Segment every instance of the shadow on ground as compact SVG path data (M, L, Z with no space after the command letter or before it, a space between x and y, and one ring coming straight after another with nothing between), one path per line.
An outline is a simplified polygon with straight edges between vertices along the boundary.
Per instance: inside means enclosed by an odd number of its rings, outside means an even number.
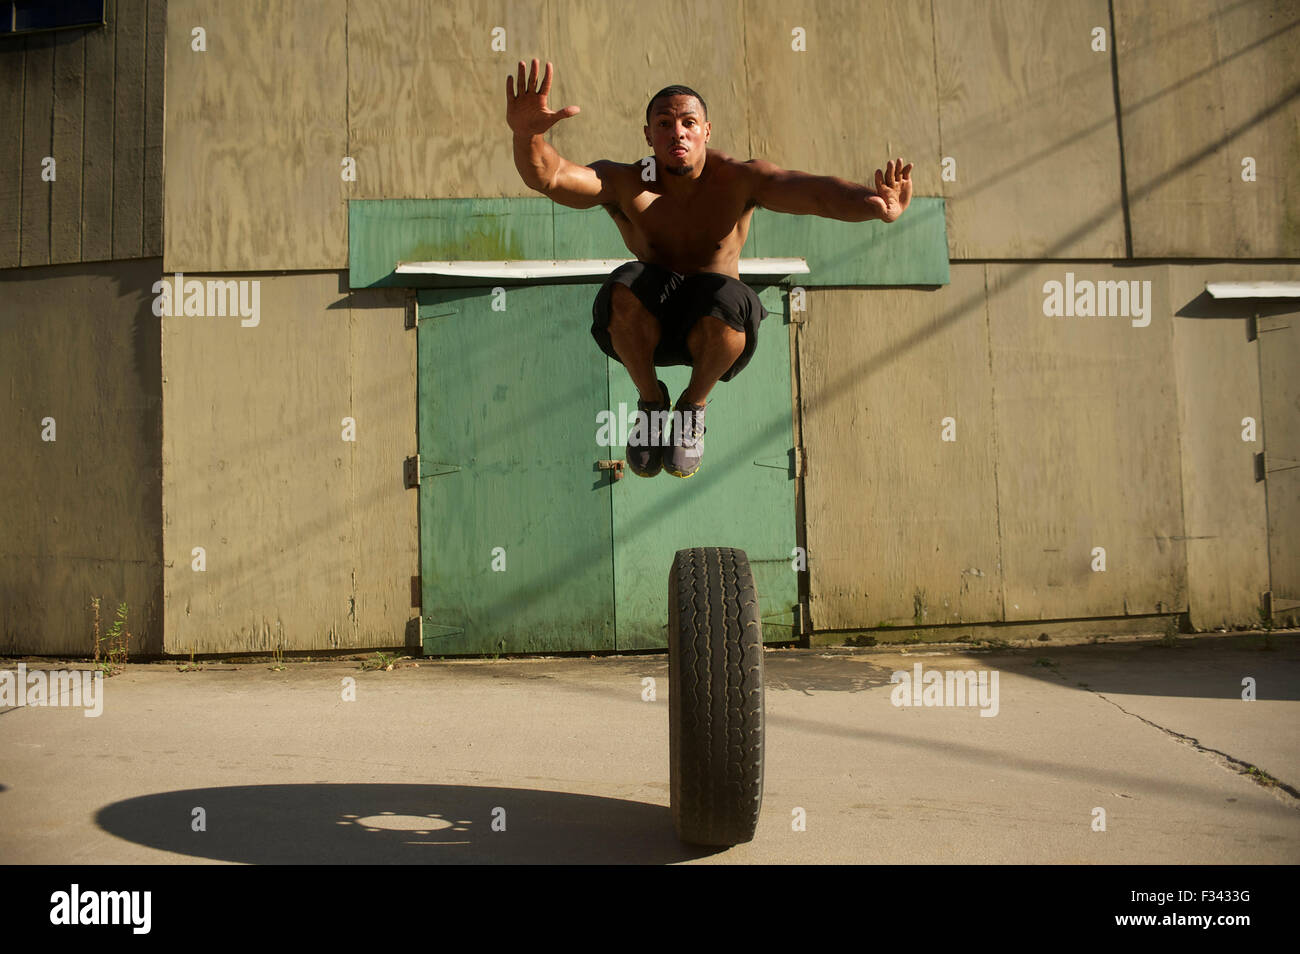
M1295 701L1300 698L1300 639L1293 633L1267 635L1263 634L1183 636L1171 642L1157 640L1099 646L1078 645L1052 649L1049 644L997 658L997 668L1090 691L1160 697L1242 700L1243 680L1251 677L1257 686L1257 699L1275 701Z
M306 784L194 789L143 796L105 806L94 820L106 833L159 850L222 861L255 864L303 864L614 863L663 864L703 857L724 849L693 849L678 842L668 807L626 800L549 791L469 786L366 784ZM191 830L196 807L204 810L207 831Z
M907 653L881 654L879 650L848 647L779 650L765 658L765 687L770 690L793 690L808 694L819 692L854 692L890 686L893 671L911 672L917 663L925 670L1000 670L1085 690L1155 696L1241 699L1243 677L1255 678L1261 699L1294 701L1300 698L1300 634L1290 633L1249 633L1238 636L1210 635L1182 636L1175 640L1058 646L1045 642L1023 647L983 648L917 644Z
M918 663L925 670L1001 670L1075 689L1154 696L1241 699L1243 677L1256 678L1262 700L1300 700L1300 632L1267 633L1181 635L1174 639L1060 644L1042 640L1021 645L911 644L902 652L881 647L834 646L772 649L764 657L764 686L771 691L789 690L808 695L824 692L855 692L892 687L893 672L911 673ZM626 697L627 688L612 689L609 679L625 678L639 693L643 677L667 680L667 654L522 660L421 662L431 672L454 671L459 679L554 681L570 691Z

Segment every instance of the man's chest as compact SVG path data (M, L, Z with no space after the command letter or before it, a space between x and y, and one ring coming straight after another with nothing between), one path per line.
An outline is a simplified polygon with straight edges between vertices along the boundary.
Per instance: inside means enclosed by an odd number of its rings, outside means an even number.
M745 231L753 209L747 208L744 198L721 190L687 199L653 192L632 189L620 204L622 213L630 225L655 244L673 247L717 245L738 231Z

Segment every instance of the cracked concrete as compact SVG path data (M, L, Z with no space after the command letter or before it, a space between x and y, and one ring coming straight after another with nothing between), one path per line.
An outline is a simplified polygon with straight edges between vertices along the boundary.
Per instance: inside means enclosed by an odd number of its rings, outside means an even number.
M1300 638L1276 635L1270 652L1257 635L1184 638L1170 648L1158 642L958 654L935 650L782 650L767 653L765 795L756 839L726 851L701 854L676 843L668 807L667 666L664 656L403 663L392 671L362 671L356 661L292 662L278 672L267 662L206 662L200 671L180 672L175 664L133 665L106 683L103 716L91 720L74 709L30 706L0 710L0 858L7 863L275 863L720 862L1293 864L1300 860ZM896 706L892 676L920 662L924 671L998 671L999 713L989 719L970 706ZM1256 679L1257 701L1241 700L1241 679ZM1255 766L1282 784L1262 785L1243 772ZM203 809L206 831L193 831L195 809ZM343 699L346 679L355 679L355 702Z
M1203 753L1217 758L1224 767L1239 774L1254 775L1265 785L1289 796L1293 799L1300 799L1300 793L1293 786L1274 778L1258 766L1221 751L1203 745L1200 740L1158 724L1137 714L1124 709L1120 704L1099 693L1099 697L1114 705L1123 712L1183 743L1188 745Z

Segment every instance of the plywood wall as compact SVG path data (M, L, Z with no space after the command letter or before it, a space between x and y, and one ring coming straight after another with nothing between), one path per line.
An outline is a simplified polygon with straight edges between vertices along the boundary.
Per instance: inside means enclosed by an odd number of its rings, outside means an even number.
M258 0L236 3L213 3L208 0L170 0L167 21L167 187L165 195L166 268L175 271L343 267L346 263L346 204L350 185L341 178L347 152L347 0L317 0L311 3ZM203 30L204 51L195 50L196 30Z
M1300 48L1300 3L1295 0L1207 0L1155 7L1129 0L1105 1L992 0L975 5L952 0L909 6L881 1L762 0L701 5L682 0L568 0L560 3L384 0L363 4L326 0L310 5L268 0L233 5L201 0L172 0L168 20L168 268L333 269L346 265L345 202L350 199L529 195L515 171L504 116L504 79L519 58L554 61L553 107L582 107L549 134L562 155L579 162L644 156L644 105L653 90L678 81L705 95L717 149L867 183L889 157L913 160L917 193L947 198L950 255L955 259L1068 259L1230 254L1244 256L1300 256L1299 87L1286 81ZM191 30L208 29L207 53L191 52ZM1257 182L1241 183L1240 159L1256 159ZM356 160L356 181L342 180L342 157Z
M0 39L0 164L0 268L156 256L162 253L163 65L166 0L106 0L106 25ZM53 181L42 179L46 158L55 159Z
M131 655L161 652L163 628L162 586L161 459L162 419L158 321L151 312L150 284L157 278L160 259L123 263L51 266L0 271L4 302L0 312L0 377L7 400L0 421L0 439L7 452L0 473L0 652L8 654L61 654L89 656L93 653L91 598L101 598L102 635L107 635L119 603L126 602Z
M1181 314L1207 276L1244 277L1235 265L1119 267L1096 260L1134 256L1300 257L1300 90L1292 68L1300 52L1300 1L1196 0L1191 4L939 0L918 6L843 0L527 2L108 0L110 26L0 41L0 205L0 267L164 255L136 266L5 273L8 378L24 412L5 422L12 442L30 440L31 415L52 402L95 424L6 473L12 543L2 632L16 652L58 599L41 651L84 651L82 596L109 582L141 607L153 645L174 652L389 646L412 614L408 578L418 571L416 496L400 486L400 459L415 451L415 350L395 292L347 292L349 199L531 195L513 169L503 80L519 57L556 62L552 106L581 105L551 136L574 161L644 156L644 101L663 84L686 82L706 95L717 149L863 182L892 155L915 161L917 194L946 197L951 284L938 288L819 289L798 333L812 618L818 629L1191 612L1199 625L1248 623L1269 564L1261 488L1239 473L1243 451L1219 417L1259 402L1259 374L1232 324ZM261 322L151 316L151 282L177 271L261 282ZM1043 315L1043 284L1084 279L1151 282L1151 324ZM77 496L96 465L113 473L97 496ZM40 181L44 156L58 159L56 183ZM356 418L357 442L341 440L342 417ZM1241 180L1244 157L1255 159L1256 182ZM205 548L206 570L193 570L193 547ZM34 486L44 508L21 505Z
M347 81L349 153L357 158L357 180L349 186L348 198L524 195L530 193L515 173L505 118L505 79L509 68L524 52L556 58L547 16L549 5L509 2L476 3L471 0L431 3L418 0L388 0L347 6ZM557 74L554 95L573 89L572 70L563 69ZM494 30L498 30L510 53L493 52ZM582 16L574 16L564 27L581 31Z
M818 629L1168 613L1187 609L1186 564L1171 315L1164 269L1103 266L953 265L951 284L941 289L816 291L800 342L812 621ZM1137 328L1140 317L1047 317L1043 312L1045 282L1066 280L1067 270L1081 280L1150 282L1149 325Z
M1005 613L1008 620L1169 613L1187 609L1186 562L1179 464L1178 420L1168 291L1164 267L1137 268L1063 263L1051 265L988 265L990 349L995 395L999 506L1005 586ZM1072 273L1079 289L1084 281L1140 282L1150 324L1135 327L1138 317L1046 317L1043 311L1046 282L1066 282Z
M1244 281L1286 277L1286 268L1223 263L1211 265L1169 267L1169 289L1174 328L1173 353L1178 386L1180 425L1180 460L1188 569L1190 622L1199 629L1258 624L1262 592L1268 588L1269 575L1266 484L1256 480L1254 455L1264 450L1266 433L1261 398L1259 338L1251 339L1250 318L1258 303L1246 300L1214 301L1205 291L1206 281ZM1245 441L1248 418L1255 423L1254 441Z
M1001 618L1001 582L988 333L983 266L953 266L951 284L940 289L820 290L810 293L808 316L798 335L803 435L807 459L805 483L811 618L818 629L950 623Z
M1153 4L1139 0L1115 0L1119 88L1123 111L1123 132L1135 257L1300 257L1300 71L1300 3L1295 0L1190 0L1174 4ZM1243 180L1244 161L1253 159L1255 181Z
M949 214L949 248L953 259L1125 257L1121 170L1112 78L1107 0L1047 3L1030 0L995 0L973 4L959 0L938 0L933 4L935 59L931 77L938 91L938 119L943 155L951 181L940 175L932 187L946 197ZM1094 50L1093 30L1105 30L1105 50ZM919 82L920 66L908 75Z
M402 459L415 452L416 387L414 332L405 330L402 293L385 289L350 293L338 273L264 277L235 273L222 280L260 281L260 321L252 327L233 317L164 317L163 322L165 440L163 444L167 651L176 653L355 648L402 645L411 611L410 577L418 573L416 493L402 487ZM355 420L355 441L344 440L345 417Z

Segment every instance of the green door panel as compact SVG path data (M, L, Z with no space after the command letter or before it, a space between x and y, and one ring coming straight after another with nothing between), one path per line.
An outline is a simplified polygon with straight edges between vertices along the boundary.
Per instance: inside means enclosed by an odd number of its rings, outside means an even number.
M614 567L618 650L666 648L668 573L676 550L696 546L740 547L748 554L759 594L766 641L792 639L793 606L797 601L797 577L791 566L795 538L792 402L788 324L784 324L785 305L780 287L753 285L769 314L760 327L758 347L749 365L731 381L717 383L709 397L701 467L691 478L675 478L665 471L653 478L639 478L630 472L613 487ZM621 364L610 359L610 412L636 411L637 391ZM657 368L674 401L688 385L691 369L687 367ZM624 457L625 447L609 448L608 457Z
M418 442L422 476L419 491L423 641L426 654L537 653L614 649L614 588L611 562L610 475L595 469L596 417L608 402L606 360L589 336L592 285L511 286L502 300L488 289L431 290L420 292Z

